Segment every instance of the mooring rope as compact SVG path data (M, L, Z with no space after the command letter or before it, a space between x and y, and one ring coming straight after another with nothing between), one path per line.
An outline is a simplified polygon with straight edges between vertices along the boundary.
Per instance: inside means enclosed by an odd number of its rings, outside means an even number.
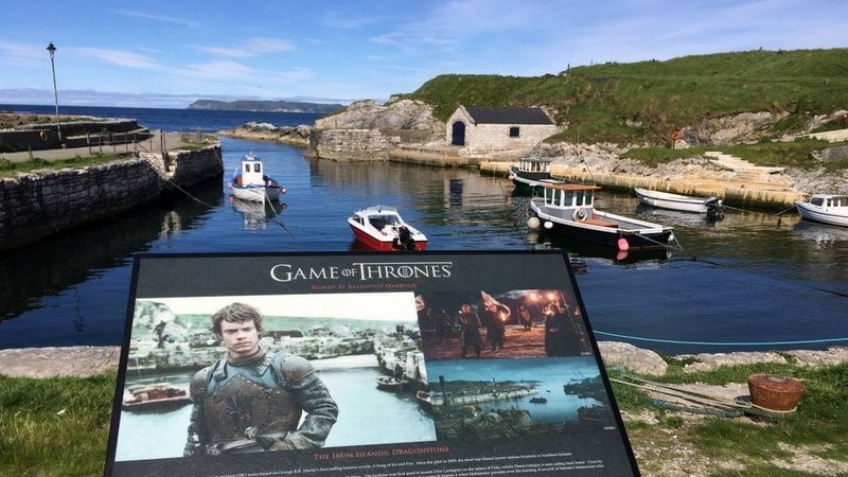
M141 161L159 175L161 179L168 183L172 185L178 190L193 200L197 202L210 208L214 208L214 206L205 202L197 197L193 195L173 181L173 179L168 177L156 168L144 157L138 156Z
M618 367L613 368L623 379L610 378L611 382L627 385L645 391L669 395L704 406L709 408L687 406L657 398L652 399L653 404L674 410L691 412L700 414L717 415L724 417L739 417L745 413L776 420L783 416L796 412L797 407L787 410L774 410L762 407L752 402L738 399L728 399L688 390L674 385L655 382L629 373Z
M636 341L644 341L657 343L687 345L708 346L762 346L795 345L822 344L830 343L848 342L848 337L820 339L802 340L772 341L747 341L739 342L705 341L679 340L646 337L622 334L593 330L593 334Z
M278 214L270 198L266 191L263 203L263 215L264 213L264 207L270 207L275 219L270 221L280 226L284 231L288 233L291 238L297 242L297 238L285 224L282 219L280 214Z

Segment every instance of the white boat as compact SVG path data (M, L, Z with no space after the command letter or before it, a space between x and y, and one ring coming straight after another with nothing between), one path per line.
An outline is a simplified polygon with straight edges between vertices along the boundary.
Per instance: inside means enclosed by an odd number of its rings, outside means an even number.
M426 236L403 220L395 207L377 205L358 211L348 218L348 223L357 241L361 243L370 249L385 251L412 250L424 251L427 245L427 240Z
M236 169L232 178L228 185L235 197L242 200L263 202L267 200L272 201L278 200L280 194L284 194L287 191L274 179L265 174L263 163L252 154L247 154L241 163L240 167Z
M700 213L706 213L708 217L718 219L723 218L724 212L722 201L716 197L712 196L704 198L638 188L634 188L636 195L641 203L654 207L685 212Z
M528 220L528 227L535 229L540 227L560 235L616 248L622 251L668 247L674 241L673 228L649 222L600 211L594 208L594 194L601 187L581 184L556 184L544 186L544 196L531 198L530 204L531 216Z
M812 221L844 227L848 227L848 195L820 194L814 194L811 198L809 202L805 202L797 200L794 202L795 206L802 218Z
M529 156L520 158L518 165L510 165L508 169L508 177L513 183L515 187L515 191L522 194L531 193L538 195L542 195L542 185L549 184L563 183L564 181L556 179L551 176L550 167L553 159L541 157Z

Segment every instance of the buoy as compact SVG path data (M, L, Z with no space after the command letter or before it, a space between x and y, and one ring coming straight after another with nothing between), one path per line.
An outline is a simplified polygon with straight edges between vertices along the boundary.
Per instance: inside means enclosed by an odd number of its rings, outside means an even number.
M544 223L544 227L549 230L553 227L553 223L551 221L547 221Z
M619 238L617 243L619 251L628 251L630 247L628 242L625 238L621 237L623 238Z
M527 222L528 227L533 230L539 229L540 225L540 221L537 217L533 216L535 217L530 217Z
M280 193L282 194L286 194L287 191L286 188L282 187L280 189Z
M615 257L617 261L622 261L626 259L628 255L628 251L620 250Z

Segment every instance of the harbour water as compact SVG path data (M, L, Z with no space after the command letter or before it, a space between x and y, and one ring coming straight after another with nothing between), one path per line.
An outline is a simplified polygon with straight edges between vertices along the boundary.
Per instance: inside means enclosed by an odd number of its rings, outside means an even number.
M301 149L283 145L222 138L223 159L228 176L248 151L263 159L269 174L281 180L288 191L275 210L257 211L231 200L222 180L191 190L191 197L116 216L104 222L68 231L38 243L0 255L0 348L88 345L118 345L122 341L133 253L146 252L338 251L357 249L345 219L355 210L378 204L397 206L404 218L428 235L430 250L567 248L592 327L598 339L624 341L670 354L785 349L817 349L848 344L848 230L800 221L794 210L782 213L729 210L724 221L709 223L696 216L640 208L631 194L602 190L597 204L600 209L673 225L683 251L648 255L632 253L625 257L527 230L527 198L512 196L512 184L504 177L485 176L469 169L443 169L392 163L341 163L304 158ZM141 124L155 129L215 131L254 121L285 125L310 124L317 116L264 113L98 108L69 108L62 114L89 114L102 117L135 117ZM51 112L49 107L0 106L0 110Z

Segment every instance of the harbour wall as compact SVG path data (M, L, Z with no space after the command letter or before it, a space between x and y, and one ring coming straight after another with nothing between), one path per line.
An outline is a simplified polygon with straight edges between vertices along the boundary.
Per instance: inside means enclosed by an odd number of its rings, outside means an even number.
M62 146L55 123L40 123L31 125L19 126L12 130L0 131L0 152L33 151L58 148ZM99 135L109 135L113 134L127 136L132 132L142 130L136 120L126 119L115 119L113 120L102 120L80 121L60 123L61 133L67 147L77 147L85 145L85 137L75 139L74 136L84 136L88 134Z
M795 200L803 200L805 196L801 192L761 188L753 181L723 179L715 177L679 178L681 179L618 174L590 173L582 169L552 164L551 173L558 178L593 183L613 190L632 191L635 187L693 196L716 196L729 205L781 209L793 207ZM492 174L507 174L510 162L501 162L489 161L480 163L480 171Z
M193 151L174 151L164 154L141 153L138 157L74 169L45 169L19 174L11 178L0 179L0 250L9 249L35 241L63 230L99 220L116 213L132 209L157 200L177 188L189 187L223 175L220 144Z
M310 134L307 154L317 158L341 161L387 161L389 157L389 139L376 129L313 129Z

